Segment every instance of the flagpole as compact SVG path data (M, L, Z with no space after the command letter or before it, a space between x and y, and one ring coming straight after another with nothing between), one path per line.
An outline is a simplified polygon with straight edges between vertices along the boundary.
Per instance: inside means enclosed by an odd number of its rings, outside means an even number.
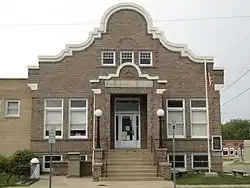
M208 150L207 148L208 158L208 168L210 174L211 172L211 160L210 145L210 130L209 115L209 109L208 94L208 87L207 72L207 63L206 58L204 63L205 77L205 89L206 105L206 113L207 129L207 146Z

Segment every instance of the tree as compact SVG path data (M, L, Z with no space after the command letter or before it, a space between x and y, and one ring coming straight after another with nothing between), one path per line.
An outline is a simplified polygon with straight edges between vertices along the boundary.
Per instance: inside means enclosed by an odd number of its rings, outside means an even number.
M234 119L226 123L221 125L222 135L223 139L228 140L245 140L250 139L250 121L248 120L236 119Z

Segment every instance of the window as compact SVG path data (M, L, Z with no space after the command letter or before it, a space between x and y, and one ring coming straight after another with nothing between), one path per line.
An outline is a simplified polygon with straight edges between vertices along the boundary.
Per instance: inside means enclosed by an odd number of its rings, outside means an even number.
M229 149L227 148L223 148L222 155L225 156L229 156Z
M115 64L115 52L102 52L102 65L109 66L114 66Z
M18 117L20 114L20 101L18 100L7 100L6 103L5 115L9 117Z
M139 55L139 65L142 66L152 66L152 52L140 52Z
M61 99L46 99L45 102L45 111L44 115L45 129L45 137L48 138L50 129L53 128L57 129L56 130L56 138L62 138L63 120L63 100Z
M184 100L167 100L167 127L168 137L172 137L173 135L173 133L172 124L175 123L175 137L179 137L181 138L185 137L185 123L184 104Z
M206 107L206 101L204 100L191 100L191 132L192 138L202 138L207 137L207 124Z
M71 99L70 101L69 120L70 124L69 122L70 129L69 127L70 133L70 137L73 138L87 138L87 100L85 99Z
M80 158L81 156L81 161L88 161L88 156L86 155L81 155Z
M217 136L213 135L212 138L212 150L215 151L221 151L222 149L222 136Z
M175 167L181 169L179 168L185 169L186 167L186 155L184 154L177 154L179 153L175 154ZM170 153L168 159L169 163L170 163L172 164L172 168L173 168L173 155L171 154Z
M121 52L120 54L120 58L121 64L124 63L129 62L133 63L134 62L133 53L134 52Z
M49 171L50 169L50 155L47 155L43 156L43 171ZM52 158L52 162L55 162L62 161L62 156L60 155L53 155Z
M234 148L230 148L230 155L233 156L234 156Z
M192 157L192 167L193 169L202 168L208 168L208 155L206 154L193 154Z

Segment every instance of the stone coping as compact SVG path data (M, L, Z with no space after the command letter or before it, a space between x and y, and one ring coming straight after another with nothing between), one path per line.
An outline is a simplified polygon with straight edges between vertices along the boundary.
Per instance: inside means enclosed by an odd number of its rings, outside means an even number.
M102 166L104 164L102 163L93 163L93 166Z
M80 155L80 152L68 152L68 155Z
M172 166L172 164L168 162L159 162L159 166Z
M159 148L159 147L155 149L158 151L167 151L169 149L165 148Z

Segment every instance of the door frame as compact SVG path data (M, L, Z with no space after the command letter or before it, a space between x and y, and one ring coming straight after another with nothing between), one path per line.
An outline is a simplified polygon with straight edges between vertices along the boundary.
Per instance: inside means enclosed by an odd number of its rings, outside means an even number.
M122 115L131 115L135 117L135 119L137 114L138 116L138 126L139 138L137 142L136 137L135 135L135 147L129 147L132 148L141 148L141 113L140 102L140 98L138 97L116 97L114 101L114 136L114 140L115 142L114 147L117 148L124 148L126 147L122 147L121 141L122 143L121 136L121 132L119 132L119 126L118 128L118 140L116 140L117 135L116 134L117 132L116 127L116 116L118 116L118 126L119 124L121 114ZM138 101L138 111L117 111L116 108L116 104L117 100L130 101L128 100ZM135 120L136 122L136 119Z

